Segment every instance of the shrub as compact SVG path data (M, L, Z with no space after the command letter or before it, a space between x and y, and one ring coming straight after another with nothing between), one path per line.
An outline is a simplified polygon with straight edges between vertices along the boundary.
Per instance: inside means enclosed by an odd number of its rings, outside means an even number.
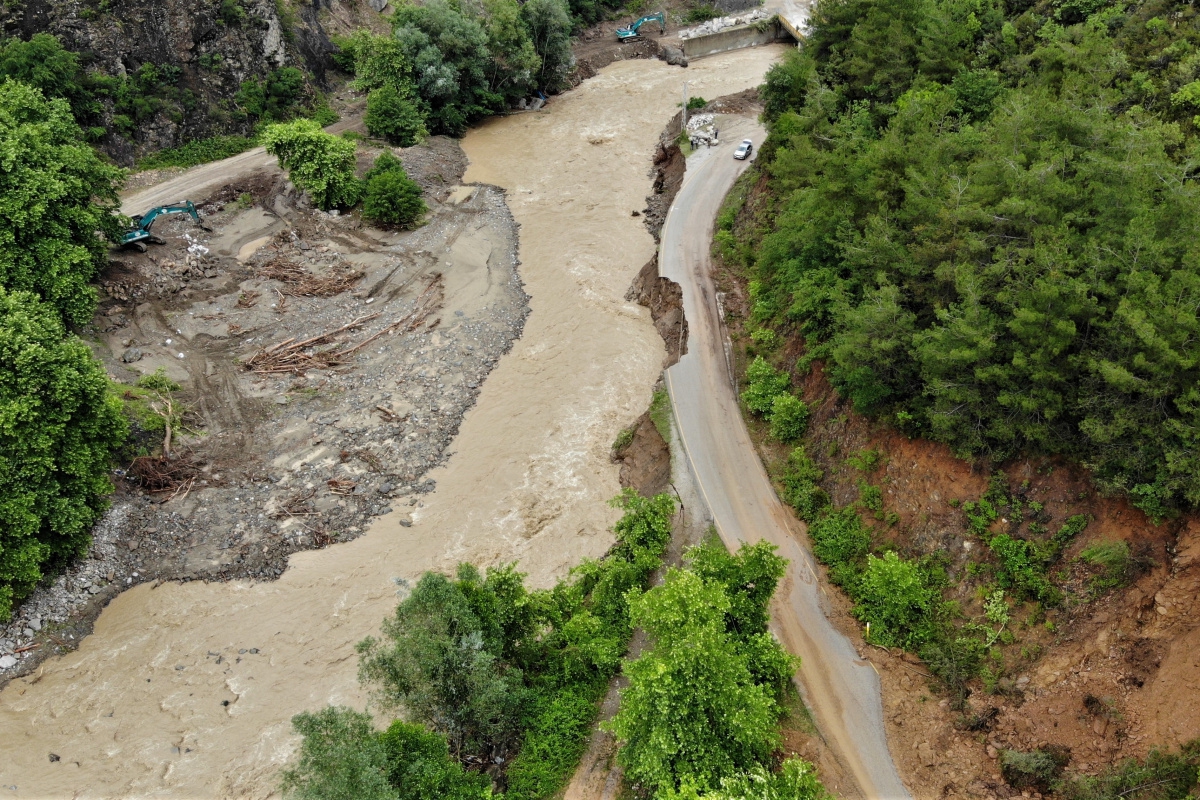
M355 146L353 142L325 133L315 121L302 119L289 123L268 126L262 134L262 141L268 152L278 157L280 166L289 171L289 177L295 185L308 193L317 207L326 210L331 208L353 206L357 201L361 192L360 183L355 176Z
M374 221L411 227L428 209L423 199L421 187L408 177L397 159L388 152L379 157L365 180L365 194L363 202L363 217Z
M809 457L802 446L797 446L789 456L786 468L781 478L784 501L795 508L801 519L812 522L829 506L828 495L819 487L819 482L824 478L824 474Z
M769 417L770 421L770 432L773 437L787 444L796 441L805 433L809 419L810 411L806 403L802 400L789 393L778 394L773 398Z
M558 690L538 693L532 705L520 751L510 764L506 773L508 784L504 797L510 800L538 800L554 796L570 778L587 745L591 727L596 715L598 702L607 687L605 681L594 681L590 684L572 684Z
M396 89L389 85L372 90L368 96L365 124L370 135L381 137L393 144L405 147L411 146L419 142L428 135L422 115L412 100L400 94Z
M787 393L790 383L788 374L777 371L763 357L757 356L747 369L747 385L741 394L741 399L752 412L762 415L770 415L776 396Z
M813 549L816 557L831 568L831 577L835 582L843 583L847 573L843 570L839 572L838 567L852 566L866 555L870 547L871 537L870 530L864 527L856 511L852 508L845 508L829 514L810 525L809 532L814 544Z
M491 797L491 780L486 774L465 771L461 765L451 758L446 739L415 724L396 720L383 732L376 735L386 757L388 783L397 793L398 800L427 800L431 798L444 798L448 800L483 800Z
M1200 740L1193 740L1174 753L1157 749L1151 750L1144 761L1129 759L1113 766L1097 776L1079 775L1062 781L1056 789L1065 800L1122 800L1127 797L1142 800L1181 800L1196 796L1190 792L1200 783Z
M0 172L0 288L37 293L69 323L80 325L91 319L95 303L94 291L89 283L108 260L108 243L124 231L125 221L116 215L119 205L117 190L124 178L124 171L102 161L85 140L65 100L46 100L40 91L7 79L0 87L0 148L4 153L4 165Z
M1086 548L1080 554L1080 559L1101 568L1102 572L1091 579L1089 583L1092 592L1097 595L1120 586L1127 580L1131 566L1130 549L1128 543L1121 541L1097 543Z
M853 594L856 601L855 615L870 626L868 640L888 647L897 646L915 650L930 637L930 617L934 612L939 599L937 589L929 585L920 567L916 562L900 558L896 553L888 551L881 559L868 554L866 567Z
M251 78L244 81L233 99L236 105L253 118L269 121L278 121L285 120L296 114L298 107L305 96L305 77L303 72L293 67L284 67L273 71L264 79Z
M237 155L256 146L257 142L255 138L236 135L227 135L192 141L179 146L158 151L140 160L137 166L139 170L158 169L172 167L186 168L200 164L221 160Z
M111 454L124 440L126 426L119 402L109 395L107 376L83 342L67 335L54 310L29 293L0 291L0 516L5 520L0 529L0 620L8 620L14 603L25 597L42 578L44 567L84 553L89 544L88 531L105 507L104 497L111 491L108 475Z
M1043 749L1026 752L1003 749L999 759L1002 776L1009 785L1018 790L1035 790L1043 793L1048 792L1061 774L1069 759L1070 750L1062 747L1051 746Z

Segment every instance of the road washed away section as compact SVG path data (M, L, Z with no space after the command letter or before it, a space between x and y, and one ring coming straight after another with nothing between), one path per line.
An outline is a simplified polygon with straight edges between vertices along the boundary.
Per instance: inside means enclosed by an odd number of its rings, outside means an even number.
M447 466L429 474L438 482L407 528L385 516L356 541L293 556L288 569L278 581L141 585L115 598L77 652L47 662L33 675L11 682L0 695L0 797L267 797L295 745L288 720L297 712L333 704L366 705L356 682L355 642L375 632L396 601L396 578L415 579L423 570L451 568L460 559L486 564L519 559L535 584L547 585L584 557L601 555L613 541L607 527L616 519L606 500L618 492L617 468L607 458L615 434L643 411L662 364L663 346L645 310L621 299L635 274L654 252L654 243L632 211L643 207L658 133L674 113L685 77L693 94L714 97L757 85L782 47L736 51L699 62L685 72L655 60L618 61L541 112L497 119L468 134L462 145L473 163L465 178L502 186L519 226L521 271L532 307L522 338L492 372L462 425Z

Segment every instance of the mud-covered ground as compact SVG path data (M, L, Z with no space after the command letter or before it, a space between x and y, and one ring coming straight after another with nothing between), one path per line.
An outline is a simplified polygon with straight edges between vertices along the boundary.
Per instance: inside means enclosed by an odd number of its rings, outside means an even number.
M7 678L28 670L45 656L75 645L108 599L135 583L159 580L273 579L282 573L289 553L356 538L376 515L418 506L434 484L424 474L449 456L446 449L486 375L521 332L529 307L517 270L515 226L501 189L459 185L467 161L454 140L436 137L400 153L410 175L424 187L431 210L427 224L411 232L366 226L357 215L336 216L312 209L276 169L234 181L199 204L210 234L177 217L154 225L166 245L151 245L146 253L118 251L100 282L103 299L92 325L83 332L117 384L135 384L139 377L162 370L182 387L176 398L187 409L171 450L181 475L156 492L126 463L116 474L112 508L97 526L89 555L25 602L0 634L0 675ZM142 433L133 443L152 455L161 451L161 433ZM297 349L297 344L330 332L336 334ZM367 151L360 160L365 170L374 154Z

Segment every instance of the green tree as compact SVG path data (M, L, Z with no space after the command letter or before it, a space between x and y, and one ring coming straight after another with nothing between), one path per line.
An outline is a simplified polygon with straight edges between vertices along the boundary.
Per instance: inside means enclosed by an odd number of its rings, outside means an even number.
M574 63L570 39L571 21L565 0L527 0L521 7L521 18L527 27L533 47L540 61L535 81L539 88L554 91L567 87L569 72Z
M775 725L780 710L767 689L754 683L746 658L727 631L725 617L731 605L722 586L681 570L669 570L664 585L654 588L631 602L631 620L649 633L654 645L624 669L631 683L622 693L620 710L609 725L622 745L618 757L629 779L655 793L677 788L685 777L704 789L718 787L721 779L764 762L779 741Z
M409 147L419 142L428 135L422 115L413 101L388 84L370 92L368 96L367 108L364 121L369 134L386 139L390 143L404 147Z
M66 50L56 36L46 33L36 33L27 41L13 38L0 43L0 77L7 77L39 90L48 98L61 98L68 101L78 118L88 112L92 97L87 85L87 79L76 54Z
M491 62L488 68L488 87L491 92L503 96L508 104L529 95L535 87L535 75L542 68L542 60L530 37L530 33L523 18L522 6L515 0L482 0L484 12L481 20L487 34Z
M0 510L6 523L0 530L0 619L8 619L14 603L26 597L41 579L47 567L84 553L90 542L88 531L106 506L105 497L111 490L108 474L112 453L123 441L127 427L118 402L108 394L107 376L84 343L67 335L54 310L29 293L0 291Z
M353 86L357 91L368 92L388 86L403 96L408 96L413 88L412 66L399 40L393 36L377 36L361 28L349 37L338 40L342 59L354 76Z
M308 193L316 207L323 209L352 206L357 203L361 193L360 183L355 175L355 144L351 141L325 133L317 122L300 118L290 123L271 125L264 130L261 139L267 151L278 158L281 167L288 170L290 178L295 185Z
M123 219L116 214L119 205L117 190L124 178L125 171L105 163L84 141L65 100L46 100L40 91L8 79L0 87L0 146L4 153L4 167L0 172L0 286L7 289L35 292L71 324L83 324L91 318L96 298L89 283L107 262L108 246L124 229Z
M489 89L488 73L491 57L488 47L488 35L479 21L464 14L445 0L431 0L421 5L407 4L399 6L393 16L395 34L407 61L412 65L417 94L427 106L427 124L431 132L461 136L468 125L487 115L503 108L503 96Z
M458 582L433 572L424 574L409 597L399 604L393 617L383 621L383 639L368 638L359 644L361 682L373 687L375 700L385 709L403 709L411 719L425 723L447 736L454 754L503 752L518 734L521 709L526 693L521 670L509 667L500 657L503 644L497 629L488 630L462 584L477 580L469 569Z
M285 795L300 800L397 800L399 794L388 782L388 752L384 744L372 729L370 716L345 707L329 707L316 712L305 712L292 717L293 728L303 737L298 764L283 771L282 784Z

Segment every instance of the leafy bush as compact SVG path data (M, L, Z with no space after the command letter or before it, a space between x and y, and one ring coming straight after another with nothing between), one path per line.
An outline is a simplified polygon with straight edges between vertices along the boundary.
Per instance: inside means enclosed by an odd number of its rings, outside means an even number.
M790 757L784 760L777 773L757 765L747 772L723 779L719 790L703 793L692 781L685 781L680 790L669 790L657 796L661 800L754 800L834 800L817 778L815 766L797 757Z
M444 798L448 800L484 800L491 797L491 780L486 774L465 771L461 765L451 758L445 738L418 725L396 719L387 730L376 735L386 755L388 782L396 792L397 800L427 800L431 798Z
M355 176L355 143L323 132L317 122L301 119L290 123L267 126L262 135L262 141L268 152L278 157L280 166L289 171L289 177L296 186L307 192L316 206L322 209L353 206L358 200L361 192L360 182Z
M824 474L809 457L802 446L797 446L789 456L786 468L780 480L783 487L783 500L793 507L801 518L812 523L829 505L829 497L818 484L824 478Z
M837 512L829 513L810 525L809 532L813 542L813 550L817 558L830 567L830 579L843 586L852 581L857 571L857 565L869 551L871 540L871 533L863 524L854 508L844 508Z
M787 393L790 385L788 374L777 371L763 357L757 356L747 369L747 384L741 395L741 399L752 412L762 415L770 415L774 401L777 396Z
M769 416L771 436L783 442L790 443L799 439L806 431L810 413L808 405L802 400L789 393L776 395L773 399Z
M504 797L510 800L535 800L554 796L570 778L587 745L599 702L608 686L604 681L594 681L590 684L572 684L553 691L539 692L532 703L520 752L512 761L506 773L508 784Z
M390 153L385 152L379 156L364 180L365 188L363 203L363 217L380 222L409 226L416 222L428 209L423 199L422 188L408 177L399 161Z
M35 292L69 323L82 325L91 319L96 297L89 283L107 262L109 244L125 229L123 218L116 216L119 205L117 190L124 178L124 171L103 162L85 142L65 100L46 100L38 90L8 79L0 87L0 144L4 153L4 167L0 172L0 288Z
M90 542L88 531L105 507L105 497L112 489L107 475L112 454L127 433L119 402L109 395L107 376L84 343L67 335L54 310L29 293L0 290L0 512L5 522L0 531L0 620L8 620L14 603L29 595L48 567L84 553Z
M137 166L139 170L159 169L173 167L187 168L193 166L220 160L237 155L256 146L258 141L251 137L235 135L227 135L192 141L174 148L163 149L153 153L139 161Z
M223 24L233 26L239 26L243 24L246 18L246 12L241 6L239 0L222 0L221 6L218 15L218 20Z
M386 85L371 91L368 97L365 124L370 135L381 137L391 143L404 147L409 147L421 141L427 134L422 116L414 103L390 85Z
M881 559L868 554L866 567L852 594L856 602L854 612L858 618L869 625L869 640L887 647L897 646L915 650L931 638L933 623L932 618L940 602L940 593L936 587L931 586L917 562L900 558L895 552L888 551Z

